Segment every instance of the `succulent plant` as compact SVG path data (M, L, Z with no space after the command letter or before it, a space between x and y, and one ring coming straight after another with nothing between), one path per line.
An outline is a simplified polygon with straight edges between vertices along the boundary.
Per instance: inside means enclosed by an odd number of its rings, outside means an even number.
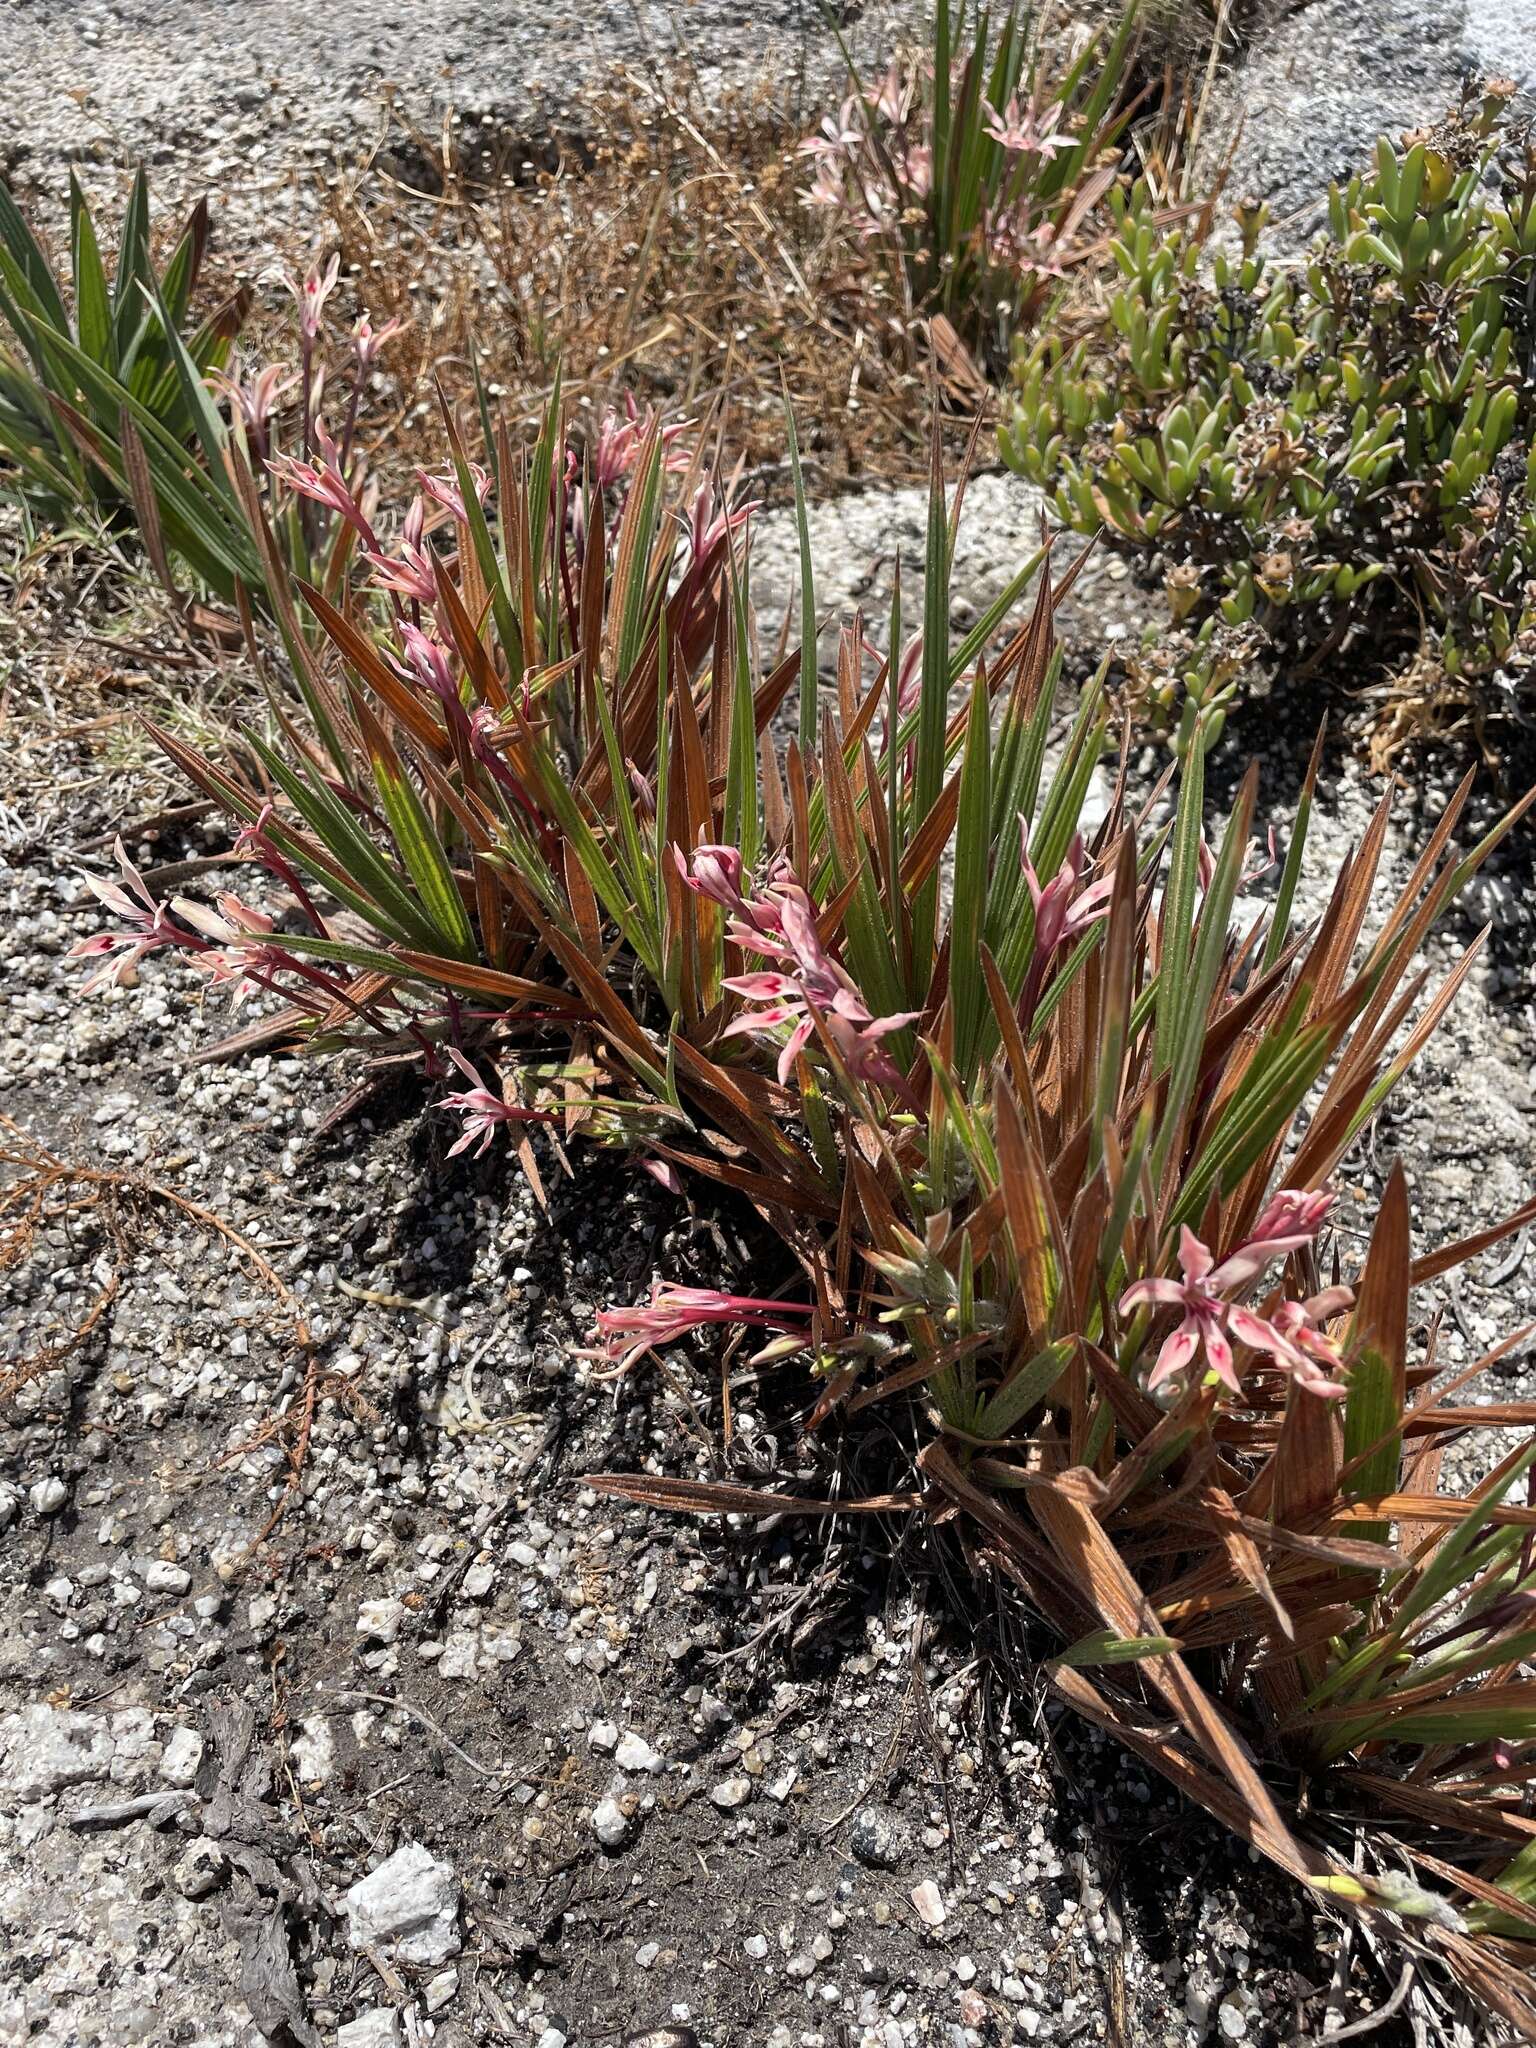
M1261 628L1287 657L1326 661L1368 620L1397 673L1429 702L1481 720L1518 691L1536 665L1536 388L1528 379L1536 343L1536 154L1509 126L1510 87L1497 81L1435 128L1377 144L1372 167L1331 192L1329 227L1302 260L1279 260L1269 251L1265 207L1241 203L1231 246L1207 248L1198 226L1166 230L1141 185L1115 199L1117 280L1084 333L1049 332L1018 352L1002 443L1006 460L1048 491L1064 520L1157 556L1183 653L1161 665L1199 690L1224 687L1221 628Z

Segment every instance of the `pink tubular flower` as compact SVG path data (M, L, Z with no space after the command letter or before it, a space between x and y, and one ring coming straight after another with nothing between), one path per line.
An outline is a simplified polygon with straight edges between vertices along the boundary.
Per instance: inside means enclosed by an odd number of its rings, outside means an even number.
M850 95L843 102L837 114L824 116L819 132L803 140L797 147L797 153L815 157L839 156L849 154L863 143L866 133L864 118L856 96Z
M316 464L284 456L273 457L268 464L269 471L303 496L325 505L338 514L358 533L365 553L371 558L379 553L377 537L341 470L339 451L322 422L316 420L315 439L322 459Z
M698 566L709 561L715 549L724 544L730 535L745 525L758 508L758 500L734 506L720 504L713 483L705 480L696 494L690 509L687 533L692 565Z
M740 851L732 846L701 843L690 858L680 846L672 846L672 857L682 879L690 889L739 915L746 914L748 906L742 891L743 861Z
M340 271L340 255L337 251L323 268L317 263L311 267L301 284L296 284L289 275L281 271L266 273L263 281L276 281L292 294L298 304L301 333L311 345L320 333L324 304L338 283Z
M297 372L286 372L279 366L268 365L250 377L218 370L210 371L207 381L240 415L250 433L265 442L266 427L279 399L296 386L298 379Z
M175 922L169 907L154 900L137 868L130 861L120 837L113 848L123 879L121 883L86 874L85 882L97 899L125 925L127 930L100 933L77 942L70 950L69 958L109 958L111 963L91 975L81 988L84 995L105 983L118 986L131 985L138 962L155 950L186 944L186 934Z
M1034 100L1022 105L1016 92L1010 98L1001 114L988 102L984 102L987 115L987 132L993 141L1010 154L1033 154L1047 162L1054 157L1058 146L1071 146L1074 138L1070 132L1052 125L1062 117L1063 109L1059 101L1040 113Z
M901 174L906 191L912 197L925 199L932 189L933 169L933 155L931 147L925 144L913 144L901 157Z
M399 317L391 318L379 329L374 328L368 315L364 312L352 327L353 348L359 369L367 371L373 365L386 343L407 324Z
M425 519L425 500L417 495L406 515L397 554L393 556L371 551L366 554L376 584L388 593L428 606L435 604L437 597L437 568L435 555L424 539Z
M292 955L282 946L269 943L276 924L270 915L246 905L231 893L221 893L216 912L185 898L175 898L171 906L178 918L209 943L196 957L198 967L209 973L214 986L232 984L230 1009L237 1009L264 984L260 978L293 966Z
M459 1139L450 1147L448 1156L452 1157L466 1150L479 1139L473 1156L480 1157L491 1144L497 1129L505 1124L555 1121L559 1112L533 1109L507 1102L503 1096L486 1087L476 1069L457 1048L448 1047L448 1058L471 1085L467 1088L444 1097L440 1106L460 1112L465 1117L465 1128Z
M872 112L891 125L901 125L909 109L909 88L898 60L892 59L879 82L865 91L865 99Z
M1325 1193L1284 1190L1273 1196L1254 1226L1253 1234L1220 1263L1187 1225L1181 1228L1179 1254L1181 1278L1148 1278L1133 1283L1120 1298L1122 1314L1142 1306L1173 1306L1183 1309L1183 1320L1162 1346L1147 1384L1150 1392L1190 1366L1203 1346L1209 1368L1231 1392L1240 1392L1231 1341L1268 1354L1310 1392L1336 1397L1346 1390L1337 1377L1343 1361L1321 1327L1354 1299L1350 1288L1330 1288L1304 1302L1286 1301L1267 1319L1227 1297L1252 1283L1269 1262L1311 1244L1334 1199Z
M654 1155L641 1155L633 1161L639 1170L654 1180L668 1192L679 1198L685 1197L686 1191L681 1177L671 1162Z
M1035 912L1035 954L1047 957L1064 941L1074 938L1108 914L1113 887L1112 875L1083 886L1084 850L1081 836L1075 834L1062 864L1051 881L1042 887L1028 854L1028 822L1020 815L1021 861Z
M407 620L399 626L409 665L395 664L407 678L413 676L446 707L461 706L458 684L453 671L452 658L447 650L430 635Z
M726 1028L725 1037L791 1026L780 1052L777 1070L780 1085L786 1085L799 1055L816 1031L816 1012L851 1077L902 1091L905 1080L880 1041L916 1020L920 1011L875 1017L846 971L828 954L820 938L813 905L799 884L782 880L773 884L765 899L746 906L747 918L728 927L728 937L743 948L785 962L785 971L767 970L726 978L723 987L764 1008L734 1019Z
M742 1324L799 1335L813 1312L811 1305L733 1295L714 1290L653 1282L650 1302L625 1309L606 1309L597 1315L597 1331L603 1342L601 1354L621 1374L649 1349L674 1342L694 1329L714 1324Z
M641 415L632 393L625 393L625 414L621 415L611 407L605 409L595 436L590 439L590 470L593 483L609 492L634 471L655 421L654 408L649 407ZM691 428L693 421L685 420L666 425L661 429L662 465L666 471L686 470L691 459L687 451L671 445ZM575 447L567 447L566 473L569 483L579 481L582 462Z
M751 901L744 892L743 860L740 851L732 846L701 843L689 857L677 844L672 847L672 858L684 883L694 892L726 908L750 938L732 928L730 936L757 951L772 950L776 957L786 957L782 947L765 948L758 942L763 935L772 938L782 933L782 908L774 894Z
M456 476L434 476L419 468L416 473L420 488L427 498L447 509L462 526L468 523L467 508ZM491 479L487 471L478 464L470 463L468 467L478 501L483 506L491 488Z
M818 158L815 178L802 194L802 203L808 207L835 210L844 207L847 196L843 170L837 158L827 154Z

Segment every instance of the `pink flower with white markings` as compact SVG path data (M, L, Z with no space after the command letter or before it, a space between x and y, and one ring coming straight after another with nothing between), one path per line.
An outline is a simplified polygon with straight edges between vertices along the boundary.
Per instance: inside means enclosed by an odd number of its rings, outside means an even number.
M215 987L232 984L230 1008L234 1011L265 985L263 978L294 966L293 956L286 948L269 942L276 925L271 915L247 905L231 893L221 893L217 899L217 912L183 897L174 900L172 906L178 918L208 942L208 949L198 953L196 965L208 973Z
M1047 959L1061 943L1076 937L1108 914L1114 879L1112 875L1084 885L1085 858L1082 837L1075 834L1060 868L1050 882L1042 887L1028 852L1028 822L1020 815L1021 860L1035 915L1034 948Z
M394 664L407 679L413 676L446 707L463 707L451 655L437 640L408 620L399 626L409 665Z
M531 1108L507 1102L503 1096L485 1086L477 1070L457 1048L448 1047L448 1057L471 1086L443 1097L441 1106L458 1112L466 1119L462 1136L448 1149L450 1158L475 1145L474 1157L480 1157L491 1144L498 1129L509 1124L547 1123L556 1119L558 1112Z
M832 210L840 209L847 203L847 194L843 170L837 158L827 155L818 158L815 178L802 194L802 203L808 207Z
M83 995L102 985L132 986L138 963L149 954L169 946L184 946L188 935L175 923L170 907L154 899L138 870L129 859L120 837L112 849L123 878L121 883L86 874L83 879L94 895L126 928L120 931L100 933L77 942L70 950L69 958L107 958L111 963L97 971L81 986Z
M323 320L323 307L340 279L340 252L332 255L325 266L312 265L302 282L296 284L291 276L280 270L264 273L264 281L276 281L291 293L298 304L301 333L311 345L319 335Z
M1020 815L1022 868L1034 911L1034 932L1031 958L1018 1003L1018 1016L1026 1029L1031 1025L1056 951L1108 915L1113 888L1112 874L1086 884L1084 850L1080 835L1075 835L1060 868L1049 883L1042 885L1028 854L1028 821Z
M671 855L681 877L690 890L726 908L751 937L745 940L733 930L731 936L757 950L768 950L758 943L762 936L774 937L782 932L782 910L772 891L765 897L750 900L744 892L743 860L738 848L702 842L690 856L674 844ZM782 947L774 948L777 957L788 957Z
M612 1364L615 1375L625 1372L648 1350L674 1342L694 1330L711 1325L744 1325L776 1330L793 1335L801 1334L813 1312L812 1305L740 1296L715 1290L653 1282L650 1303L601 1311L596 1319L603 1350L599 1354Z
M207 381L240 415L248 431L265 443L266 428L279 400L298 384L298 372L285 372L281 366L268 365L249 377L218 370L210 371Z
M891 125L901 125L910 109L912 88L904 76L899 62L893 58L879 82L865 91L865 100L872 112Z
M843 102L837 114L824 116L818 133L807 138L797 145L797 154L815 157L835 157L849 155L865 142L867 131L865 119L856 96L850 95Z
M764 899L746 905L746 917L730 924L727 937L740 946L786 963L783 970L764 970L724 979L723 987L764 1008L736 1018L726 1027L724 1036L760 1033L790 1026L777 1065L778 1080L786 1086L800 1054L816 1033L818 1013L829 1040L853 1079L905 1091L905 1080L881 1042L916 1020L918 1011L875 1017L850 976L823 946L811 901L801 886L787 880L774 883Z
M625 411L622 415L611 407L605 409L596 433L589 441L590 474L595 484L610 492L635 470L655 421L654 407L640 413L632 393L625 393ZM665 425L661 431L662 469L673 472L687 469L691 458L686 449L675 448L672 444L692 427L692 421L684 420ZM578 450L568 446L566 458L566 478L573 483L580 478L582 466Z
M690 509L687 531L691 562L697 567L709 561L716 548L724 544L732 533L744 527L758 507L758 500L734 506L721 504L712 483L707 481L700 486Z
M1053 126L1062 116L1063 109L1059 101L1041 112L1033 100L1022 104L1015 92L1000 114L989 102L985 102L988 136L1008 153L1037 155L1044 161L1052 160L1059 146L1070 147L1075 139L1070 131Z
M1326 1193L1283 1190L1271 1198L1249 1237L1220 1263L1187 1225L1181 1228L1179 1251L1180 1278L1158 1277L1139 1280L1124 1291L1119 1304L1122 1314L1143 1306L1182 1308L1183 1320L1164 1342L1147 1383L1150 1392L1187 1369L1202 1349L1211 1372L1234 1394L1241 1391L1234 1362L1233 1341L1269 1355L1311 1392L1336 1397L1347 1390L1337 1376L1343 1361L1321 1326L1352 1303L1350 1288L1329 1288L1305 1301L1286 1301L1267 1319L1229 1297L1252 1284L1268 1263L1311 1244L1335 1199Z

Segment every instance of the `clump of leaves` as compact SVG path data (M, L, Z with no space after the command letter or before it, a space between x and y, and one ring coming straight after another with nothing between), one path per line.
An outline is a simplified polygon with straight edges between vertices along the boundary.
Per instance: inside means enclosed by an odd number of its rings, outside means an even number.
M1179 777L1134 800L1125 757L1096 826L1087 799L1111 729L1102 672L1086 689L1054 772L1045 768L1060 675L1049 572L1031 562L961 641L951 641L948 581L956 523L935 450L920 633L906 639L899 582L883 658L851 622L826 702L813 685L814 564L801 500L802 603L765 654L751 604L750 509L705 473L698 443L655 418L616 416L577 446L557 397L530 449L491 425L494 482L452 433L453 475L427 479L397 538L367 547L367 583L300 593L324 640L302 649L303 712L248 740L262 780L161 736L187 774L243 822L241 845L293 903L298 931L240 902L159 904L133 873L95 885L116 927L83 945L113 973L165 947L192 954L220 982L289 998L271 1029L424 1065L479 1151L506 1132L532 1177L574 1137L623 1146L668 1186L692 1176L739 1193L779 1234L790 1281L748 1296L667 1284L602 1316L600 1353L614 1374L701 1328L746 1327L767 1339L757 1361L807 1359L819 1385L811 1426L882 1402L912 1402L923 1446L909 1502L962 1529L977 1575L1023 1595L1056 1639L1052 1684L1285 1868L1332 1896L1402 1916L1497 2009L1530 2023L1531 1877L1521 1787L1536 1734L1528 1490L1536 1407L1462 1410L1439 1384L1432 1334L1415 1339L1410 1292L1501 1233L1413 1259L1406 1183L1394 1174L1358 1271L1327 1241L1333 1175L1444 1016L1477 946L1436 990L1413 964L1431 924L1514 819L1463 854L1452 849L1469 777L1373 935L1366 932L1390 815L1385 802L1314 924L1293 917L1320 750L1268 912L1233 924L1253 874L1256 776L1210 847L1203 765L1214 718L1193 728ZM649 1504L709 1511L833 1511L831 1505L637 1474L599 1482ZM1493 1421L1522 1445L1467 1493L1438 1492L1444 1446ZM1011 615L1038 570L1033 611ZM776 733L797 694L795 737Z
M917 311L943 313L965 340L993 361L1005 362L1012 335L1033 325L1060 282L1101 240L1085 231L1119 172L1119 142L1132 112L1136 9L1128 6L1111 36L1083 38L1073 54L1052 46L1032 16L1014 4L1002 15L994 38L987 10L953 12L947 0L937 0L928 48L909 61L895 59L879 82L866 86L850 65L850 95L800 147L816 168L805 198L880 250Z
M1163 566L1173 623L1195 643L1182 672L1209 694L1224 687L1202 667L1225 627L1260 627L1287 658L1323 662L1352 642L1382 650L1429 723L1444 726L1514 708L1536 661L1536 466L1528 284L1536 251L1536 156L1507 130L1510 87L1495 85L1436 129L1378 146L1372 168L1332 192L1329 230L1303 262L1276 263L1267 252L1264 208L1240 207L1241 250L1216 250L1205 273L1198 229L1160 231L1144 190L1116 199L1118 284L1085 334L1045 336L1017 357L1015 401L1001 438L1006 459L1049 491L1062 518L1154 556Z
M109 281L91 211L73 174L70 189L70 280L67 289L8 191L0 184L0 319L9 338L0 338L0 459L15 471L0 484L19 498L37 524L132 523L185 556L211 586L226 580L231 558L251 567L252 551L226 530L216 479L201 460L199 403L202 380L220 370L251 306L250 291L239 289L194 327L190 313L208 243L207 202L199 202L163 271L152 260L149 188L141 171L133 185L120 229L114 276Z
M200 201L162 274L153 264L148 187L142 171L135 180L121 226L114 281L109 286L93 219L77 181L71 180L72 313L43 246L0 185L0 314L15 343L0 343L0 456L15 466L14 488L36 524L66 525L83 514L134 530L157 576L180 608L188 573L200 595L287 614L286 586L294 573L332 588L346 578L353 550L367 529L343 514L366 501L365 462L358 434L360 405L381 350L401 323L375 328L364 313L340 346L326 327L325 306L339 279L338 258L290 282L294 362L247 372L231 348L253 305L244 286L193 329L188 318L208 244L209 209ZM308 475L341 478L345 493L302 488L289 473L296 462ZM327 429L327 398L338 432Z

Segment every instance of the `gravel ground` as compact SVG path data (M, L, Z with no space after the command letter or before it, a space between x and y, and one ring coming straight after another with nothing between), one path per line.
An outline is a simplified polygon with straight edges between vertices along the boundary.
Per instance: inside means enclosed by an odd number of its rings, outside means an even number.
M289 238L296 206L313 203L313 183L297 174L348 164L373 149L385 133L387 105L434 143L450 133L466 163L543 155L553 132L582 133L582 95L622 67L696 88L705 105L728 93L767 92L812 105L842 76L837 42L815 0L775 0L746 9L713 0L608 0L582 7L528 5L526 0L412 0L331 0L308 8L282 0L208 6L205 0L0 0L0 36L7 54L0 80L0 174L23 191L60 196L70 163L128 170L144 161L165 201L183 205L210 188L218 197L225 244ZM870 63L922 9L898 4L845 10L844 31L858 62Z
M706 1360L604 1387L575 1359L597 1305L641 1292L651 1272L744 1270L753 1255L730 1228L597 1168L554 1188L547 1218L502 1167L446 1163L442 1122L405 1098L324 1136L313 1075L285 1058L185 1071L195 989L179 967L82 1005L60 954L89 924L74 878L39 860L6 876L7 1015L0 1070L5 1110L74 1161L167 1186L258 1244L311 1323L319 1375L300 1488L256 1558L247 1553L284 1499L307 1388L284 1303L185 1209L142 1195L68 1210L57 1190L35 1247L3 1282L12 1359L80 1325L105 1287L116 1291L91 1340L5 1405L0 1671L0 2043L258 2042L465 2042L596 2043L671 2025L658 2041L792 2044L1108 2040L1185 2047L1210 2035L1280 2044L1325 1992L1331 1963L1296 1901L1132 1768L986 1691L964 1630L924 1615L932 1562L902 1530L708 1530L616 1507L580 1485L583 1471L639 1467L828 1486L799 1433L799 1391L738 1377L733 1445L717 1450L718 1391ZM1182 1874L1149 1898L1131 1850L1153 1834ZM1047 1768L1065 1738L1069 1779Z

